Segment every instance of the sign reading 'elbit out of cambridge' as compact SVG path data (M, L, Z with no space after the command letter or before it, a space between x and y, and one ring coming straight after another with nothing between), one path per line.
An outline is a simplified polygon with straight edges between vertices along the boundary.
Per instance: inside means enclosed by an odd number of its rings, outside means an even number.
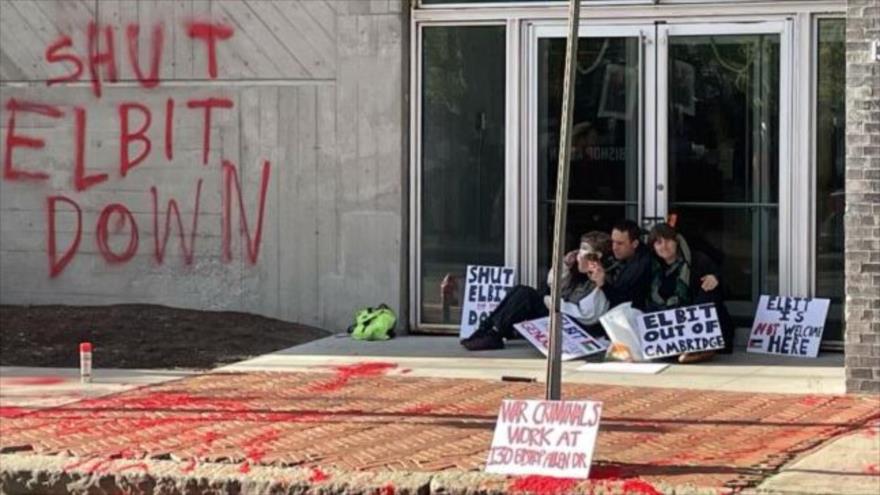
M698 352L724 348L724 341L714 303L707 303L640 315L638 321L643 355L648 359L667 357L690 352Z
M814 299L808 298L761 295L747 348L748 352L815 358L818 354L830 301L829 299Z
M486 462L486 472L499 474L534 475L584 479L588 478L602 410L602 402L587 401L503 400L499 413L491 448Z

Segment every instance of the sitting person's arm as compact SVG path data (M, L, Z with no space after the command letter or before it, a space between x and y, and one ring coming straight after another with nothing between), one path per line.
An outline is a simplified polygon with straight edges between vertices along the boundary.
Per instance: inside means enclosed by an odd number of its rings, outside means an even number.
M585 297L580 300L577 304L565 301L561 302L560 312L576 320L583 325L592 325L598 322L600 316L609 310L609 302L604 293L597 288Z
M560 283L563 287L568 281L571 275L571 272L577 262L577 250L567 252L563 259L563 264L562 277ZM548 271L547 280L547 286L552 288L555 270L552 268Z
M608 299L610 306L614 307L624 302L632 302L638 305L645 296L646 288L649 283L651 271L651 256L639 252L625 269L620 270L615 279L611 280L604 279L602 284L598 284Z
M692 270L690 287L694 301L704 300L710 295L709 299L713 299L721 294L719 269L712 259L701 252L695 251L692 256L691 270Z

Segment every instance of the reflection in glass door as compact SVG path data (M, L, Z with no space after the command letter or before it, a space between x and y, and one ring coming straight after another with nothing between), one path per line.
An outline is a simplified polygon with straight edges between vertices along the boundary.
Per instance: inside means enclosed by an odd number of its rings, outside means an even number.
M780 109L780 33L725 33L716 28L697 34L671 32L667 38L665 102L661 99L666 111L665 156L668 212L677 214L679 228L694 249L704 252L719 263L731 311L741 325L748 325L754 313L753 303L762 294L779 293Z
M567 224L565 245L567 249L575 248L581 234L593 230L609 231L612 224L623 218L638 219L639 213L641 147L640 143L641 39L639 35L627 36L613 35L609 36L580 38L578 49ZM537 272L539 285L549 268L551 258L559 145L559 136L566 41L564 37L550 36L537 39L537 192ZM596 27L584 27L583 32L596 34Z

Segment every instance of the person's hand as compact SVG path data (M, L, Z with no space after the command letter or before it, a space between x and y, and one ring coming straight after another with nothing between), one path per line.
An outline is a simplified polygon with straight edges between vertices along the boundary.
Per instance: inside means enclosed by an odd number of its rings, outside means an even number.
M577 257L579 250L573 250L565 254L563 261L564 265L570 269L577 263Z
M604 285L605 281L605 277L606 273L601 263L596 261L588 262L588 270L587 274L590 279L595 283L598 288L600 288Z
M708 292L712 291L719 285L719 281L715 276L710 274L705 276L701 278L701 287L703 291Z

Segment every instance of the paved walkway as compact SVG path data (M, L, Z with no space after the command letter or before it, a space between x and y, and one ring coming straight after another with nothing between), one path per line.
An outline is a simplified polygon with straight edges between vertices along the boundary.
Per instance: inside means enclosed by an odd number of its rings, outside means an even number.
M1 482L8 493L24 492L38 480L42 489L103 484L131 494L160 482L179 487L250 487L254 492L301 493L307 490L324 493L603 493L723 493L737 491L784 493L806 474L819 476L845 472L851 481L827 485L839 491L790 491L786 493L873 493L880 484L880 470L870 460L878 441L879 397L821 395L765 394L567 383L563 396L603 401L604 412L590 481L513 478L481 474L501 399L542 397L543 384L423 377L404 364L362 359L359 364L311 367L307 372L210 373L40 410L5 410L0 427ZM834 471L805 457L799 464L786 464L832 438L848 434L844 439L858 451ZM772 476L782 469L789 478L774 485Z

